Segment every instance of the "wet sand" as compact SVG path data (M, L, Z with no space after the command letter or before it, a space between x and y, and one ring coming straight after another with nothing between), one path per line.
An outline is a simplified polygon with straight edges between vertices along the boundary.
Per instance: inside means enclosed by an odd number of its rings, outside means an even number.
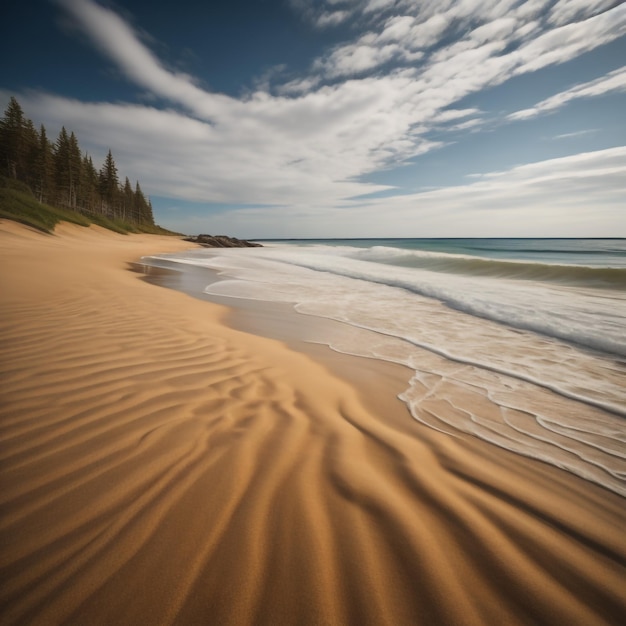
M145 235L122 236L96 228L62 225L52 237L9 222L0 221L1 434L0 439L0 622L10 624L621 624L626 614L625 499L557 469L467 437L451 438L416 423L396 396L402 386L402 369L334 353L324 347L293 343L293 347L228 327L229 309L147 283L127 268L142 255L189 248L188 242Z

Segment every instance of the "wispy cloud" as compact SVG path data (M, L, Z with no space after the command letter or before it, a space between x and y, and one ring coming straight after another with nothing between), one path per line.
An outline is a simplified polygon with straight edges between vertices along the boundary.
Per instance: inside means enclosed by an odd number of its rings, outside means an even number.
M468 184L400 196L327 206L240 210L214 217L212 221L216 228L227 229L238 222L246 224L246 234L251 236L322 237L328 234L325 225L332 220L334 237L371 237L368 225L376 223L378 237L420 236L425 237L449 236L451 231L466 236L482 237L487 234L544 237L557 236L626 236L626 224L623 218L623 199L626 195L626 146L531 163L505 170L478 175ZM191 232L196 223L193 219L189 222ZM380 215L386 216L381 224Z
M470 184L388 199L383 203L387 218L399 230L402 223L408 224L417 220L422 224L428 224L428 236L445 235L452 221L458 231L470 236L484 236L485 225L489 225L491 232L517 233L521 236L626 236L626 224L623 219L623 199L626 195L626 146L526 164L506 170L483 174ZM383 202L372 205L373 210L381 210Z
M196 84L192 76L167 69L140 39L137 32L117 14L91 0L53 0L65 9L100 51L111 59L122 70L129 80L157 95L185 105L195 114L208 119L222 107L235 102L222 95L208 93Z
M587 18L591 15L597 14L615 7L621 3L621 0L558 0L551 9L548 16L549 22L559 25L574 21L579 21Z
M289 4L307 20L315 26L319 28L330 28L342 23L354 15L355 7L358 3L358 0L323 0L314 3L307 0L289 0Z
M350 15L348 11L339 10L335 11L329 11L321 13L318 17L316 22L318 26L322 27L331 26L335 26L345 21Z
M570 138L579 137L598 132L598 129L586 129L584 130L577 131L566 133L560 134L553 137L553 139L563 139Z
M626 91L626 65L598 79L580 84L546 99L529 108L515 112L507 116L509 120L522 120L531 118L549 112L559 109L575 99L595 97L613 92L619 92Z

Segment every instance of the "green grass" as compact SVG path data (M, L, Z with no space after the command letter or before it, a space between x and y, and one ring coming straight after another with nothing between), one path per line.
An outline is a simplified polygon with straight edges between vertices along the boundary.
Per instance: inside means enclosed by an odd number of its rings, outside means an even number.
M0 218L10 219L30 226L44 232L51 233L59 221L65 221L88 227L91 221L81 214L52 207L39 203L30 193L6 188L0 188Z
M100 215L85 215L80 213L43 204L34 197L27 186L20 182L5 178L0 178L0 218L9 219L32 227L46 233L52 233L59 222L64 221L86 227L95 224L121 234L140 233L180 236L180 233L171 232L156 225L142 224L132 224L119 220L112 220Z

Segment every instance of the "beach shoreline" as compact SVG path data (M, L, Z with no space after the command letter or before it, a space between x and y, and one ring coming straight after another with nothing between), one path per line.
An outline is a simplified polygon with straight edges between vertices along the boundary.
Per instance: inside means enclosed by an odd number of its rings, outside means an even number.
M143 255L188 249L189 242L149 235L117 235L98 228L61 225L52 237L0 219L2 377L2 397L0 566L5 582L0 597L2 623L177 624L203 623L242 624L310 623L321 624L619 624L626 612L626 546L623 536L624 498L555 468L465 436L455 438L434 431L412 419L398 396L404 374L399 366L335 353L325 346L301 343L296 327L292 346L228 327L253 326L226 308L147 283L127 267Z
M411 417L407 404L398 397L407 390L413 371L406 367L389 361L345 354L332 349L329 343L351 330L346 324L336 321L298 313L292 305L267 301L235 299L204 294L201 290L213 280L220 280L209 270L200 270L197 282L188 278L188 266L182 271L151 265L149 260L143 259L133 267L149 283L181 292L205 302L226 307L227 311L223 321L233 329L279 341L297 352L304 353L323 365L336 376L351 384L363 398L366 405L373 408L374 412L395 413L400 421Z

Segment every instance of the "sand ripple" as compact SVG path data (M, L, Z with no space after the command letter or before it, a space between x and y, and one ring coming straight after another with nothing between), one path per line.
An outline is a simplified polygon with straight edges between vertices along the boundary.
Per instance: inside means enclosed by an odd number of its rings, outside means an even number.
M121 267L121 260L167 243L76 230L52 240L8 229L4 236L3 269L0 329L2 391L0 525L0 607L2 624L619 624L626 611L624 499L561 471L478 442L454 441L402 416L373 414L358 393L305 356L292 353L276 343L232 331L219 324L219 309L144 283ZM23 242L38 241L36 251Z

